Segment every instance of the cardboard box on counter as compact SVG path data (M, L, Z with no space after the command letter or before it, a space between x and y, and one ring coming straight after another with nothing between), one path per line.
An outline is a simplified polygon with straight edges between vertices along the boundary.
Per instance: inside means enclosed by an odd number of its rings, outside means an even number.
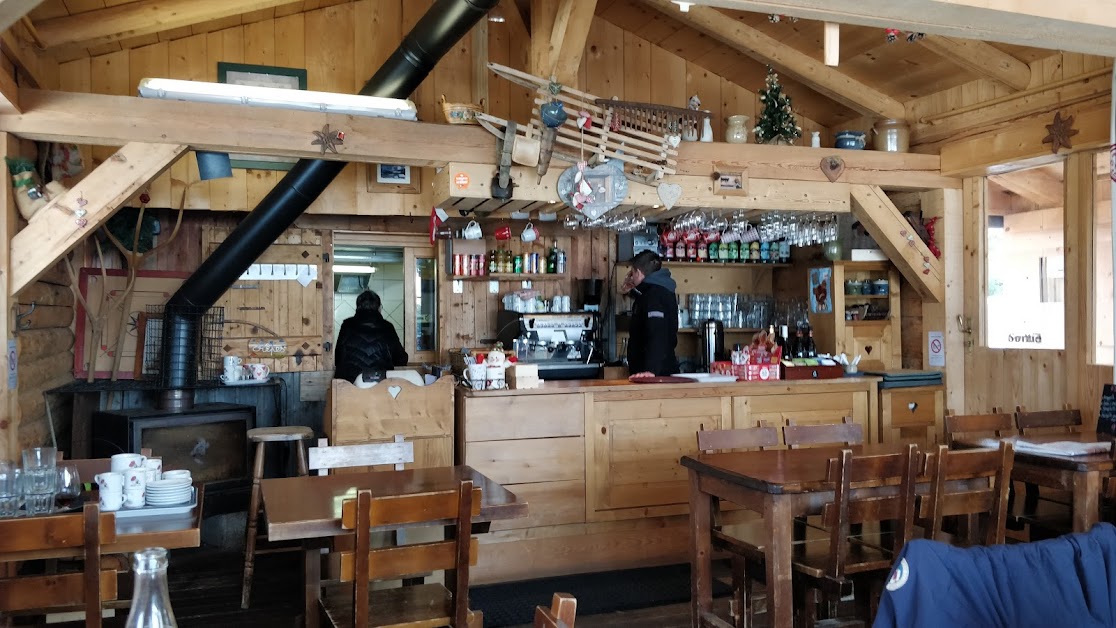
M518 363L509 367L506 371L505 377L508 388L515 389L529 389L538 388L541 384L538 374L538 366L534 364L519 364Z

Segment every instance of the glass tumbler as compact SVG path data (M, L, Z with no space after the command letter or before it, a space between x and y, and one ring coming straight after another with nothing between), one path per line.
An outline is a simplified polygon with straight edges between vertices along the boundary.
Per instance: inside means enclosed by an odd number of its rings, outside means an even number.
M63 464L58 466L57 471L57 486L55 496L55 505L63 509L69 508L75 505L78 501L81 495L82 488L81 479L76 465L70 464Z
M52 512L58 477L56 466L56 447L39 447L23 450L22 454L23 462L23 484L25 501L28 514L40 514Z
M18 515L22 502L20 475L18 467L7 461L0 461L0 517L13 517Z

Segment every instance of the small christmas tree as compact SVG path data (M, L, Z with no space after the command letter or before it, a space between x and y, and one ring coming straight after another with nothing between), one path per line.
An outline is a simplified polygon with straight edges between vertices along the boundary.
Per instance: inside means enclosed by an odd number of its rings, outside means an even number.
M763 110L754 129L757 143L770 143L776 138L782 137L788 144L801 136L801 128L797 125L795 115L791 106L791 98L783 93L777 74L769 66L764 89L760 91L759 98L763 105Z

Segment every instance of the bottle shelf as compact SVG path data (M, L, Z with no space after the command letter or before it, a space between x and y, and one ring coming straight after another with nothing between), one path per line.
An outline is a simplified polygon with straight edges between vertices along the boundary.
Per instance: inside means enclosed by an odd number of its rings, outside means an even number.
M853 299L889 299L891 295L889 294L880 295L874 294L870 295L864 294L844 294L846 300Z
M783 268L790 267L791 263L739 262L720 261L700 262L676 261L663 261L661 266L671 268L722 268L729 269L756 268L760 269L769 268Z
M889 324L891 319L881 319L877 320L858 320L844 321L845 326L858 327L883 326Z
M731 333L736 334L740 334L755 333L761 331L759 328L724 328L724 332L727 334ZM678 328L678 334L694 334L699 333L700 330L690 327L685 328Z
M473 281L560 281L567 278L566 274L545 273L541 274L533 273L493 273L493 274L469 276L453 276L450 278L454 280Z

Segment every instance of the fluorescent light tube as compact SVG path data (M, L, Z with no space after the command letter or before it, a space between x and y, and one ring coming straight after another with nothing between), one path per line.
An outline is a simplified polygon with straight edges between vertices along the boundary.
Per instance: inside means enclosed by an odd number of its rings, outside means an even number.
M335 265L333 267L333 272L336 274L340 273L353 274L368 274L375 273L376 271L375 267L368 265Z
M158 78L144 78L139 82L139 97L225 104L242 104L256 106L407 120L417 120L417 108L411 100L291 89Z

